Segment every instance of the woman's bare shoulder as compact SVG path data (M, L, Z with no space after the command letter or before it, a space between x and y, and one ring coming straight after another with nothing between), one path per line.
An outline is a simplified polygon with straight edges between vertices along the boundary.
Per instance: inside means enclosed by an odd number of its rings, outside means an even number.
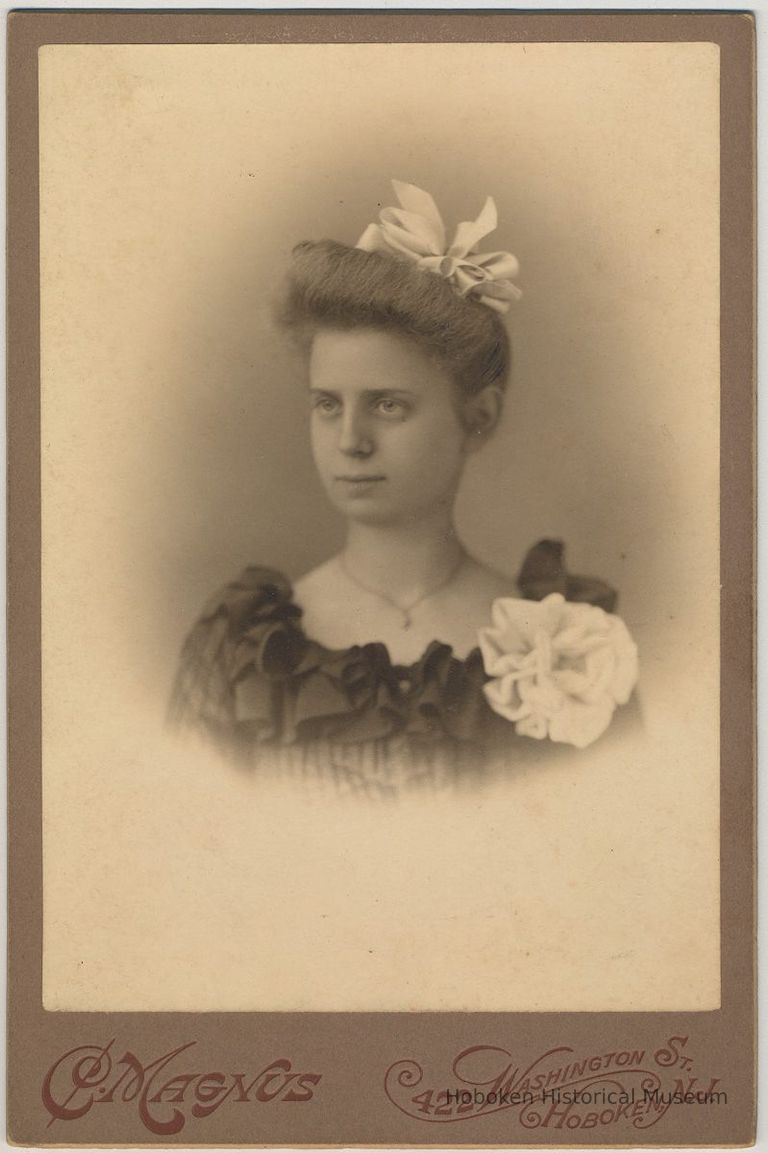
M515 579L479 561L472 556L468 556L464 569L464 578L466 590L486 602L490 602L500 597L520 597L520 592Z
M316 603L318 601L327 602L339 598L342 594L340 587L338 558L334 555L293 582L294 598L299 605Z

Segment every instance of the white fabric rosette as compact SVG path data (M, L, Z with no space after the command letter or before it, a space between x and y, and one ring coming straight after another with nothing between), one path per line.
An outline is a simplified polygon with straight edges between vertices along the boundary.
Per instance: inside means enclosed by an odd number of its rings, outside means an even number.
M560 593L552 593L539 602L510 598L496 599L492 609L493 624L478 633L485 670L491 679L483 688L492 710L514 723L517 733L539 739L545 738L583 748L595 741L608 728L616 706L628 702L638 677L638 651L623 620L592 605L567 602Z
M378 223L369 224L355 246L366 251L384 251L410 261L422 269L441 276L450 282L460 296L475 296L487 306L500 313L507 312L511 301L522 297L522 291L510 280L519 274L519 261L509 252L479 253L476 248L477 243L497 227L497 210L492 198L488 197L476 221L459 223L452 241L448 244L443 220L432 196L416 186L394 180L392 184L401 207L387 207L381 211Z

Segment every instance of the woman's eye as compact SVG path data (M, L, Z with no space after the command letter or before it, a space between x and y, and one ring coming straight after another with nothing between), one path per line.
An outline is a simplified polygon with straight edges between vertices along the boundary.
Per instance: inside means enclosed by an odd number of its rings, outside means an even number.
M401 401L388 397L383 397L378 400L375 406L376 410L386 416L403 416L406 411L405 405Z
M329 396L319 396L313 398L312 404L313 410L324 416L328 416L336 414L339 410L340 406L338 400Z

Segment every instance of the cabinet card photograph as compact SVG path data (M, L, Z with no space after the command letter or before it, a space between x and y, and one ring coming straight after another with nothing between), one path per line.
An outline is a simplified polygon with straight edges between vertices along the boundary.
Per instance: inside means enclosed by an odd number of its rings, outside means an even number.
M747 1140L752 1122L752 510L752 21L740 15L292 14L15 13L10 19L11 903L11 1137L41 1144L714 1144Z

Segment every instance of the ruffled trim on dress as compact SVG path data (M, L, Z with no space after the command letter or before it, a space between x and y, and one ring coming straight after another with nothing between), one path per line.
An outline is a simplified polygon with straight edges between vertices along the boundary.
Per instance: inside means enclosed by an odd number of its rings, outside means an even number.
M478 648L463 661L455 658L449 645L432 642L419 661L410 666L392 665L386 645L375 643L332 651L307 637L300 625L301 610L293 603L290 585L281 574L269 569L250 567L211 601L186 643L169 713L173 724L203 726L216 738L228 736L238 748L267 744L285 745L318 740L357 745L404 735L429 743L444 740L470 742L476 738L480 721L491 715L481 690L486 678Z
M557 540L542 540L529 550L521 568L517 582L524 598L539 601L552 593L560 593L569 601L577 603L587 603L601 608L608 613L616 612L618 592L608 584L598 578L571 574L565 569L563 541Z
M410 666L394 665L384 644L376 642L340 650L329 649L306 636L301 625L301 609L293 602L291 585L282 573L268 568L249 567L210 601L184 645L168 716L173 727L196 730L239 759L251 760L257 749L312 746L349 767L370 759L370 748L377 750L377 760L386 759L387 748L395 748L413 764L433 762L436 749L451 750L451 760L475 760L489 734L502 729L506 743L517 739L491 709L482 690L487 679L479 646L460 661L447 643L432 642L419 660ZM599 580L569 576L564 569L562 542L542 541L528 552L517 582L525 598L538 600L557 590L569 599L587 601L612 611L616 601L615 591Z

